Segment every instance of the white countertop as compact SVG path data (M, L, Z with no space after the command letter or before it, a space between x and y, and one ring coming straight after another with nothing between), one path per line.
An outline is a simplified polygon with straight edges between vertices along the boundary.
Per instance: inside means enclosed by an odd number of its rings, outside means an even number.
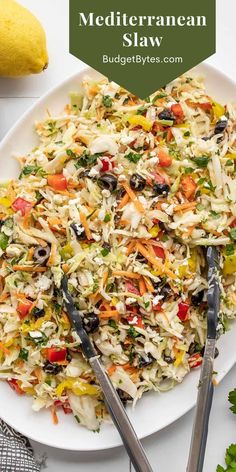
M0 140L19 117L43 94L66 77L83 68L84 64L68 53L68 0L58 0L54 2L46 0L20 0L22 4L31 9L42 22L46 30L50 60L49 68L44 74L17 80L0 79ZM154 472L165 472L170 471L181 472L185 471L193 419L193 412L190 412L166 429L144 440L143 443L151 462ZM123 447L104 452L84 453L76 453L53 449L34 442L33 446L37 455L46 454L47 472L94 472L111 472L129 472L129 462ZM224 380L221 385L216 388L210 424L208 444L204 472L215 472L217 463L224 464L224 452L227 446L236 440L236 419L229 409L229 405L227 401L228 392L236 386L236 367L234 367ZM235 0L217 0L217 53L207 61L221 70L232 78L236 78L236 32L235 27L236 5Z

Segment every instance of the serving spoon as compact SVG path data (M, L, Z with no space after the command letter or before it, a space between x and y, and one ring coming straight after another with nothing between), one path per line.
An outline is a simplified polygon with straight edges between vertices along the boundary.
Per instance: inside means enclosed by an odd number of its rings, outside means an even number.
M131 424L124 407L115 388L110 380L100 359L100 355L95 350L90 338L84 328L83 325L82 319L74 304L73 299L68 289L68 281L65 275L62 280L62 288L64 304L72 325L80 338L82 350L85 357L88 361L92 368L100 385L104 395L104 399L113 421L120 435L124 445L136 472L153 472L143 448Z

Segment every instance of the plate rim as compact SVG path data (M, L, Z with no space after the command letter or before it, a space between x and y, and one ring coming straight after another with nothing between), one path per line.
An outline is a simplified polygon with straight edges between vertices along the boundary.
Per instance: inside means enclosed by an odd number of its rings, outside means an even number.
M39 108L49 97L68 85L74 80L78 80L78 86L83 76L96 72L95 73L101 76L103 75L91 67L86 65L82 69L70 75L61 81L55 86L53 86L30 106L18 119L16 122L5 135L0 144L0 152L11 139L21 126L23 122L29 118L31 114ZM49 447L69 451L86 452L107 450L122 446L122 442L120 438L116 439L116 438L108 445L105 444L92 449L83 447L67 446L64 449L62 446L55 443L51 440L46 439L45 441L36 439L33 430L31 434L25 433L24 427L16 429L22 434L28 437L29 439ZM194 399L184 408L183 408L174 415L173 415L172 419L159 429L154 426L150 429L148 433L138 434L139 438L143 439L163 430L188 413L195 406L196 402ZM223 80L227 79L236 89L236 81L217 68L204 62L202 62L188 72L191 72L200 68L202 69L201 73L207 75L208 72L215 74ZM227 370L222 370L218 378L219 382L228 374L236 362L236 358L228 363ZM13 422L9 422L2 418L7 424L13 428L15 427Z

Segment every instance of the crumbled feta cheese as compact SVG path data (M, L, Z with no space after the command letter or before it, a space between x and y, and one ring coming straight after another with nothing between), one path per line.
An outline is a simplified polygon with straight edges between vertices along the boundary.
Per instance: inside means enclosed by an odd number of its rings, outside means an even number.
M137 323L138 319L138 317L136 316L134 316L133 319L128 321L128 324L131 325L135 325Z
M44 291L48 290L51 287L52 283L51 279L44 275L43 274L35 284L36 289L41 290L39 291Z
M90 176L88 177L96 177L100 174L98 169L95 167L93 167L90 171L88 175Z
M126 304L129 305L133 304L131 303L136 303L136 299L131 297L128 297L126 300Z
M104 197L106 198L110 197L111 194L109 190L107 189L103 189L105 190L101 190L103 191L101 192Z

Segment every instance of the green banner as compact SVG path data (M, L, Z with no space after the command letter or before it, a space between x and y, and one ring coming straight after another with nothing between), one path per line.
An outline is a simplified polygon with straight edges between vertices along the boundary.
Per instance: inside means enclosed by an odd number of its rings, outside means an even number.
M215 0L150 0L146 2L138 0L87 0L70 0L70 52L74 55L127 89L142 98L147 96L204 60L215 52Z

